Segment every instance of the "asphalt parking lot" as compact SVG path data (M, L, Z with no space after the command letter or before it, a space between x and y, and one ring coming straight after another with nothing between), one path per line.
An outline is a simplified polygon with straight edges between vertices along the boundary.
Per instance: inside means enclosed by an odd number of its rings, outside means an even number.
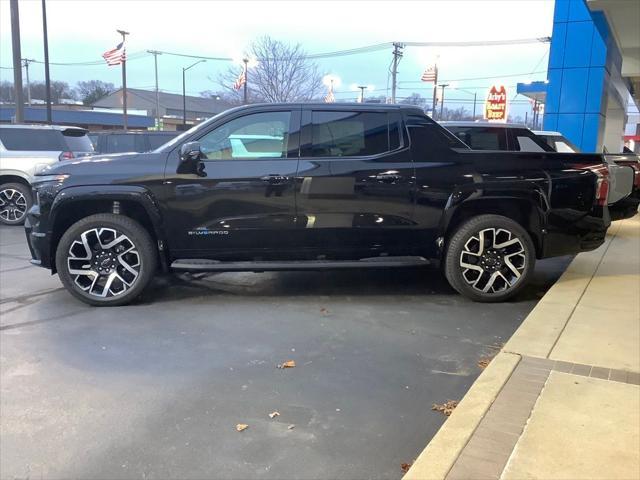
M539 262L533 283L513 302L502 304L475 304L454 293L436 270L216 274L189 281L187 276L161 278L136 306L113 308L92 308L79 303L64 291L57 277L28 263L28 253L22 228L0 227L0 476L4 478L340 478L401 478L401 463L413 461L446 418L430 409L432 404L461 398L481 371L476 363L508 338L568 264L568 257ZM296 368L278 369L277 364L294 359ZM248 430L238 433L237 423L249 424ZM269 413L276 411L281 414L270 420Z

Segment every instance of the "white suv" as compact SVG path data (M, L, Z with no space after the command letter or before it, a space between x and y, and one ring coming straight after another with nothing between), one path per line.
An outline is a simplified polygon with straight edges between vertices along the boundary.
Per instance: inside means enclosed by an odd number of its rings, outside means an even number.
M93 154L93 147L85 129L76 127L58 126L23 125L0 125L0 224L17 225L24 223L26 213L33 203L30 184L32 178L35 173L46 166L57 161L76 158Z

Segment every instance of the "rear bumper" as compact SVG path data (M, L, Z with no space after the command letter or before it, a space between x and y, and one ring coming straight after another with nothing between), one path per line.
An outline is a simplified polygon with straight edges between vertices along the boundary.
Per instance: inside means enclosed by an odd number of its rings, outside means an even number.
M50 257L50 234L45 231L41 231L40 226L40 216L39 207L35 204L28 213L24 224L27 242L32 258L30 263L46 268L52 269L52 261Z
M544 236L542 258L545 258L578 253L597 249L605 242L607 230L612 223L608 207L597 207L594 212L576 219L568 218L560 212L555 214L550 220L547 232Z
M633 191L631 195L609 206L612 221L626 219L635 216L638 212L638 207L640 204L640 187L636 187Z

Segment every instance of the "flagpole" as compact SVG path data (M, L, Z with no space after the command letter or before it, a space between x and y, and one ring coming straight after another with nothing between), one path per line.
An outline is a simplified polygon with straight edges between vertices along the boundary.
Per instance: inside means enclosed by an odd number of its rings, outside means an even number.
M437 94L438 74L438 70L437 63L434 63L435 78L434 83L433 90L432 111L432 118L435 119L436 115L436 108Z
M126 53L123 53L123 58L121 63L122 67L122 80L123 102L123 126L125 133L128 129L127 106L127 97L126 74ZM125 49L125 37L130 33L123 30L118 30L116 31L122 35L122 48Z
M244 57L243 61L244 65L244 88L243 103L246 104L248 103L248 65L249 59Z

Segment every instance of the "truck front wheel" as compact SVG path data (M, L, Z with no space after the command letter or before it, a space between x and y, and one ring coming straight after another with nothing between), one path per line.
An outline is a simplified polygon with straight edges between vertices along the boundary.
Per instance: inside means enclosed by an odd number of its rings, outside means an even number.
M145 228L131 218L122 215L108 214L95 214L80 220L71 226L61 238L56 251L56 267L62 283L71 294L86 303L97 306L114 306L127 304L140 295L153 278L157 263L157 253L153 240Z
M505 300L511 297L524 287L533 271L535 262L535 251L533 243L529 235L523 227L509 218L497 215L481 215L470 219L459 226L448 242L445 258L445 275L452 287L462 294L475 301L484 302L496 302Z

